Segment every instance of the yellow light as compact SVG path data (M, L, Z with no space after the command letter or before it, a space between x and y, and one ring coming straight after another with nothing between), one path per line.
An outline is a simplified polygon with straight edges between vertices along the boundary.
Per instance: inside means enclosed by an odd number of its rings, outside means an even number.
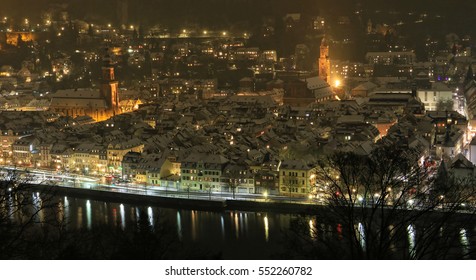
M339 87L341 85L341 81L339 80L335 80L335 87Z

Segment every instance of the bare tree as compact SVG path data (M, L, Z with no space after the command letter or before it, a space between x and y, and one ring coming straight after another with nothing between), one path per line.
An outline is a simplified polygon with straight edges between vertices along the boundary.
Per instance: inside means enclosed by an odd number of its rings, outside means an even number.
M55 211L56 205L49 187L44 186L41 190L32 184L35 180L34 176L27 171L19 171L16 169L1 169L0 174L0 258L4 259L19 258L24 258L32 254L31 246L35 243L38 245L38 241L44 238L46 228L53 225L58 226L61 221L47 217L57 217L57 215L50 215L45 212L51 210Z
M395 146L377 146L369 156L363 156L350 152L338 153L321 162L316 174L318 185L323 191L325 206L319 207L311 217L309 222L302 223L309 234L302 236L302 229L294 232L306 246L294 247L304 249L300 253L311 257L340 259L427 259L454 258L460 254L472 254L469 249L462 253L459 241L461 230L469 223L474 222L474 210L468 209L461 211L461 206L471 202L474 197L474 183L449 178L439 178L440 182L428 178L426 170L417 163L419 152L409 149L401 149ZM297 230L304 227L296 226Z

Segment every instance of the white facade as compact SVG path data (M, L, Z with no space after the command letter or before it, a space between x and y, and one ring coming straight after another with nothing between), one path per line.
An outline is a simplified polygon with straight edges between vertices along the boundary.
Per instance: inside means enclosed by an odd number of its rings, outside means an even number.
M470 148L470 153L469 158L472 163L476 165L476 138L474 138L473 142L472 140L469 146Z
M425 110L430 111L436 111L438 102L442 101L453 100L453 94L450 88L445 85L441 83L434 83L431 89L423 89L417 91L417 95L425 106Z

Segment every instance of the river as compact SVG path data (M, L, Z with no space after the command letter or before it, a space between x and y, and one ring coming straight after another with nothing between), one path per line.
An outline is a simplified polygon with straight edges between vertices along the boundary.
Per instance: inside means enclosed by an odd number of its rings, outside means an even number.
M290 239L288 235L291 228L301 226L300 232L317 241L317 235L328 234L335 236L342 235L342 225L333 225L318 223L314 217L299 217L295 214L268 212L226 211L206 211L165 208L149 205L134 205L76 198L75 197L55 197L56 211L41 210L38 216L39 221L55 215L58 220L64 220L67 228L73 230L92 230L103 226L123 231L136 231L141 212L146 213L148 222L153 226L165 226L185 248L195 248L212 256L218 256L224 259L283 259L289 251ZM474 224L464 227L451 229L451 236L456 236L456 250L450 258L470 258L474 257L473 251L476 237ZM413 250L417 249L416 240L421 231L418 226L410 224L406 229L405 250L411 256ZM355 226L362 235L361 246L366 246L365 237L366 233L364 227L360 223ZM448 232L448 229L441 228L441 232ZM33 194L34 200L38 200L37 194ZM301 223L297 224L298 219Z
M211 254L221 254L224 259L259 259L278 258L283 249L284 237L283 233L290 228L291 221L295 216L291 214L267 213L263 212L229 211L218 212L164 208L144 205L134 205L81 199L70 197L60 197L58 216L66 221L66 225L71 229L92 229L96 227L105 225L110 227L127 231L136 229L140 211L146 212L148 220L153 227L162 222L176 234L177 238L187 246L193 245Z

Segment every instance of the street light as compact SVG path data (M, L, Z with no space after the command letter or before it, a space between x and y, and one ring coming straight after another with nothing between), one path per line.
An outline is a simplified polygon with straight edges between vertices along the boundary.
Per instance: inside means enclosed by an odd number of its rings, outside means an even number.
M265 198L265 202L266 202L268 197L268 193L266 190L263 194L264 198Z
M335 80L335 84L334 82L336 88L340 86L341 85L341 81L339 80Z

